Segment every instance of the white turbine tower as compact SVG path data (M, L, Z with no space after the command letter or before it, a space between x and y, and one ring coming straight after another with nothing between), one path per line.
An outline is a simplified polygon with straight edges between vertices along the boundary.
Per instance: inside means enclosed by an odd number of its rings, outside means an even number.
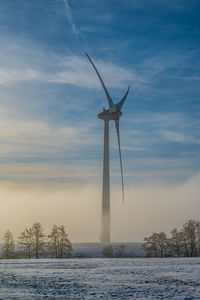
M97 74L105 92L109 105L109 109L105 110L99 114L98 113L98 118L104 120L104 144L103 167L103 178L102 201L102 222L101 243L110 243L111 239L110 228L110 185L109 162L109 121L112 120L114 121L117 135L118 143L119 154L121 173L122 188L122 192L123 204L124 202L124 188L123 175L122 162L120 145L119 124L119 119L122 114L121 109L126 99L129 92L130 86L128 88L123 98L116 104L112 100L104 83L96 67L91 59L87 53L85 53Z

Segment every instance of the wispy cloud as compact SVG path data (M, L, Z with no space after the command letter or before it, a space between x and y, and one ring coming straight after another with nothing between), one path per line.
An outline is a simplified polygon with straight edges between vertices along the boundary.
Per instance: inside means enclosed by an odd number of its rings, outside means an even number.
M88 130L89 127L85 128L77 128L73 123L73 126L59 127L51 127L46 124L41 122L13 120L6 120L8 121L0 120L0 134L1 146L0 151L1 159L11 156L24 158L25 157L31 157L35 156L40 157L54 157L55 159L60 156L64 156L66 151L69 151L68 158L70 155L70 151L74 152L77 147L80 152L82 147L92 144L94 147L95 139Z
M96 75L93 69L85 56L81 56L69 54L60 56L50 52L48 55L41 50L37 49L29 51L28 46L25 51L18 46L15 50L15 54L11 53L7 53L6 49L11 46L7 45L8 47L2 49L0 55L1 66L0 71L0 85L10 85L27 81L35 81L48 82L63 83L90 88L102 88ZM124 88L129 84L133 85L136 90L141 91L147 90L153 82L160 80L160 75L173 67L173 74L167 73L164 75L171 78L193 80L199 81L199 76L180 76L180 72L177 72L179 66L192 55L189 52L178 56L173 53L171 55L163 53L163 54L153 56L145 59L140 64L136 64L133 68L110 62L94 57L92 57L95 63L106 83L107 87ZM9 61L11 57L12 65ZM6 60L7 65L4 64Z
M0 85L4 85L8 86L14 84L27 81L33 81L50 82L70 84L82 87L93 88L102 88L97 77L85 56L67 55L60 57L52 55L54 54L48 56L48 62L43 65L39 63L44 58L42 54L36 51L35 56L38 58L39 64L35 64L34 58L25 64L22 57L22 66L20 67L18 62L18 69L14 66L13 68L3 67L0 68ZM95 61L106 82L106 85L110 87L125 88L128 83L134 83L134 85L139 85L146 80L144 79L130 69L111 63L107 63L97 59ZM53 68L54 72L51 72Z
M180 132L164 130L165 131L161 131L161 136L165 138L167 141L181 143L200 144L200 138L198 139L193 136L185 134Z
M73 56L67 56L63 59L62 64L65 68L65 70L56 74L53 79L58 82L64 82L82 86L91 88L95 87L96 88L102 88L96 75L93 69L90 65L88 61L85 57ZM115 87L122 88L126 87L128 83L135 83L135 84L143 82L143 79L138 77L133 71L124 67L110 63L107 63L97 59L95 62L102 75L106 82L106 85L110 87Z
M66 10L66 14L68 21L70 24L72 28L73 33L78 34L79 34L79 32L76 26L74 21L73 20L73 19L69 5L67 0L63 0Z
M82 33L81 29L78 29L77 26L74 21L73 18L69 4L68 0L63 0L65 8L66 8L66 14L68 21L71 26L73 34L74 34L80 37L80 38L84 43L86 49L90 48L88 46L88 44L84 34ZM80 45L81 47L81 42Z
M0 85L4 85L7 86L20 82L22 82L34 80L38 80L42 77L40 73L37 71L33 69L28 68L22 69L6 69L1 68L0 71Z

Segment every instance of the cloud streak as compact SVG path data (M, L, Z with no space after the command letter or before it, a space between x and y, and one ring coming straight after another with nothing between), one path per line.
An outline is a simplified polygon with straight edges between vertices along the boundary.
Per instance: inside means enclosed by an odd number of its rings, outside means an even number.
M87 60L84 56L68 55L61 57L51 55L49 56L48 67L50 69L54 68L54 72L51 72L44 69L40 69L43 67L40 64L35 66L34 62L29 62L28 65L17 69L6 68L0 67L0 85L10 86L13 84L22 83L26 81L33 81L48 82L68 84L74 85L82 87L102 89L98 79L91 68ZM146 81L131 70L116 64L102 62L101 60L95 60L106 82L107 86L112 87L125 88L129 82L133 83L137 85L143 84L141 83Z
M21 82L31 81L38 80L42 77L40 73L37 71L33 69L28 68L22 69L10 69L4 68L6 69L1 68L0 71L0 85L7 86Z
M69 23L70 23L72 30L74 34L79 34L79 32L76 26L74 21L73 20L73 19L69 5L67 0L63 0L65 8L66 8L66 15Z
M190 136L180 132L170 131L166 130L161 132L161 136L165 138L167 141L179 143L183 143L196 144L200 144L200 139L198 139L192 136Z

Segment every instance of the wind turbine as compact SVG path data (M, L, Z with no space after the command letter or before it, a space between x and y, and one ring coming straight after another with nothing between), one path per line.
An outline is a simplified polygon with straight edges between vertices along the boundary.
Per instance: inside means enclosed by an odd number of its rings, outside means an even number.
M110 243L111 239L110 228L110 183L109 160L109 121L113 119L115 126L117 135L120 164L121 173L122 191L122 198L124 204L124 188L123 173L122 162L120 142L119 125L119 120L122 114L121 109L126 99L129 92L130 86L128 88L123 98L119 102L115 104L112 100L106 87L96 67L91 59L87 53L85 53L97 74L102 85L108 101L109 109L102 108L104 109L99 115L98 113L98 118L104 120L104 144L103 167L103 177L102 200L102 222L101 243Z

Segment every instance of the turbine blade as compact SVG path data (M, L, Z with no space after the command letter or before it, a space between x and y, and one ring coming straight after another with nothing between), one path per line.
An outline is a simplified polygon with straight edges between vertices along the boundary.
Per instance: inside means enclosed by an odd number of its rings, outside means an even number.
M108 101L109 107L110 109L114 107L115 107L115 105L112 100L104 83L96 67L91 59L87 53L85 53L93 67L97 74L102 85L106 95Z
M122 161L121 152L120 141L119 126L119 118L118 120L114 120L116 130L117 134L118 144L119 155L120 163L121 175L122 189L122 193L123 205L124 203L124 185L123 174Z
M128 95L130 89L130 85L129 85L127 90L124 96L121 100L122 101L119 101L116 105L117 110L121 110L122 107Z

